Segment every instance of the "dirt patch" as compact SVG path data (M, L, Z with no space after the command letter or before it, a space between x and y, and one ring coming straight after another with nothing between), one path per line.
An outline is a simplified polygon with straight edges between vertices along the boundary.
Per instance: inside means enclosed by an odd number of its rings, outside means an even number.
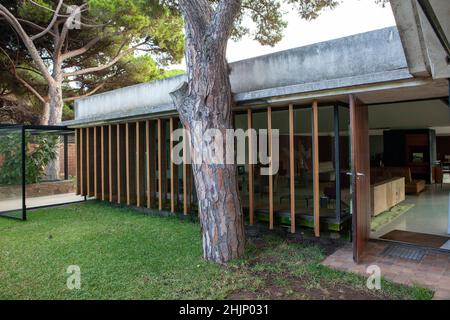
M394 298L387 293L370 291L366 288L364 279L353 278L349 280L341 279L339 274L327 271L320 263L325 256L330 254L348 242L339 239L321 238L315 238L307 233L300 233L291 235L282 230L267 232L264 228L251 227L247 235L249 246L253 247L253 251L240 268L239 272L245 274L246 279L257 279L258 284L249 286L232 292L227 298L232 299L242 299L246 300L263 299L287 300L381 300Z
M360 289L348 284L344 284L334 285L325 283L321 283L319 287L310 288L305 285L305 280L301 278L295 278L288 275L278 275L287 281L285 285L276 284L272 279L267 279L263 287L259 291L242 290L235 292L228 297L229 299L244 300L271 299L269 300L381 300L390 299L389 295L379 294L373 294L367 290Z

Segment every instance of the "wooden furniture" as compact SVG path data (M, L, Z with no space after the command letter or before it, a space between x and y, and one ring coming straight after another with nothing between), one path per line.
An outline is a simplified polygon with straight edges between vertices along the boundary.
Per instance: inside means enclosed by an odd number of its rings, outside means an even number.
M376 216L381 213L386 211L405 200L405 177L399 177L397 178L393 178L383 181L371 185L371 200L372 216Z
M412 179L411 170L407 167L371 167L371 179L373 183L397 177L401 177L405 178L405 194L418 194L424 190L426 185L426 181L421 179L417 180Z
M433 183L432 175L433 165L437 158L436 147L436 135L434 130L428 129L416 129L414 130L388 130L384 131L384 148L383 161L386 167L408 167L411 172L411 180L425 180L426 183ZM419 190L420 186L410 186L410 191ZM408 178L406 182L408 186Z

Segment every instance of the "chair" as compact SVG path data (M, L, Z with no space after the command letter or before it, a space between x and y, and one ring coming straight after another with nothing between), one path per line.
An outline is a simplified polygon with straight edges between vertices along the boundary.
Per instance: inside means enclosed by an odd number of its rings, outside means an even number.
M441 166L437 166L434 168L435 172L435 183L437 184L441 184L441 187L443 187L443 168Z

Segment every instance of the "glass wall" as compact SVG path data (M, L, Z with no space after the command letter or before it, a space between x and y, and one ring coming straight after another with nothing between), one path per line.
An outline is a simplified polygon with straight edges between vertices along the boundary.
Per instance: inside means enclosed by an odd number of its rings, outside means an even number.
M318 115L319 149L319 179L320 201L320 214L321 218L335 219L337 215L336 211L336 207L339 206L338 193L336 189L336 183L338 172L336 169L336 151L337 141L335 139L335 123L334 119L335 115L335 108L332 106L318 107Z
M23 219L26 219L26 210L36 208L61 204L83 201L84 197L77 195L77 172L80 164L77 160L77 146L75 132L64 127L43 126L0 125L0 215ZM91 132L95 142L89 147L96 151L91 165L92 189L96 190L101 174L99 170L101 158L101 130Z
M313 216L313 162L312 111L310 107L294 109L294 168L295 190L295 200L296 212L301 216Z
M281 110L277 109L272 109L272 130L278 130L278 146L274 145L273 150L274 163L278 162L277 166L276 163L274 169L276 169L273 176L273 185L274 211L289 211L290 209L290 164L289 123L289 111L285 109ZM276 159L278 156L278 161Z
M261 111L255 109L252 113L252 127L256 130L257 136L256 146L258 163L254 165L254 209L264 211L267 213L269 206L269 176L262 174L262 168L268 168L268 164L264 160L267 156L268 148L262 148L261 141L263 139L265 140L267 146L267 140L268 114L266 110Z
M25 129L26 149L26 205L27 209L52 205L83 201L84 197L76 195L76 172L77 168L75 135L73 131L34 129ZM90 146L95 152L96 156L91 166L92 193L99 192L98 187L100 184L101 175L100 166L101 159L100 155L101 151L101 135L100 131L96 132L93 129L91 133L95 136L94 143Z
M0 215L15 218L22 219L22 203L23 199L22 184L22 128L18 127L8 126L9 127L0 128Z

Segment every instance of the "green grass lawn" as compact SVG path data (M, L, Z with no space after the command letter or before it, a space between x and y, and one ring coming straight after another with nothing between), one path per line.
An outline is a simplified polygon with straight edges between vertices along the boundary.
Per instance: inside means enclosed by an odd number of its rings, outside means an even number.
M0 299L215 299L238 298L273 298L318 299L335 298L430 299L433 293L418 287L409 288L384 281L382 291L372 292L365 288L365 279L357 275L335 271L319 264L324 257L321 248L315 245L292 243L282 238L268 236L248 241L246 256L226 267L207 262L202 259L200 229L198 224L176 218L167 218L141 214L132 210L95 202L90 202L57 208L36 210L28 214L29 220L24 222L0 218ZM78 265L81 270L81 290L69 290L66 285L68 275L66 271L69 265Z

